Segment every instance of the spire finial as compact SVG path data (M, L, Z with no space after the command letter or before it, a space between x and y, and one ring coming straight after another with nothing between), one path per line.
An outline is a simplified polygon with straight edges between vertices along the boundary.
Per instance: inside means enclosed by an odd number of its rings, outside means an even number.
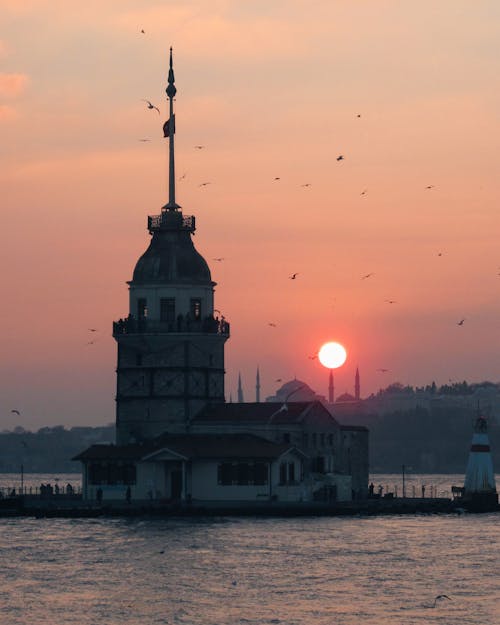
M174 148L175 120L175 116L173 110L173 100L177 91L174 83L175 81L173 66L172 46L170 49L169 65L168 80L168 84L166 91L169 101L169 118L163 127L164 137L169 137L169 202L162 208L172 211L174 211L181 207L175 202L175 171Z

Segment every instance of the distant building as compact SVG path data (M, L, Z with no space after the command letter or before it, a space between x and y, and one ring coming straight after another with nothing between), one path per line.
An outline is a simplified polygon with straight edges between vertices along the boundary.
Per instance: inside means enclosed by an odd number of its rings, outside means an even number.
M175 199L174 124L168 122L169 152L169 200L158 215L148 216L148 229L152 238L148 248L138 261L129 284L129 310L127 316L113 323L113 336L117 343L116 445L94 445L76 456L83 464L83 497L95 499L98 491L103 499L157 500L183 503L210 502L215 505L235 501L260 503L267 501L349 500L366 497L368 482L368 432L366 428L340 425L325 406L325 398L317 395L303 382L296 380L284 385L266 403L260 403L260 374L257 370L256 403L243 403L242 375L238 375L238 403L224 403L224 346L230 335L230 326L226 319L214 315L214 283L207 263L194 247L195 217L183 215ZM174 78L171 53L167 92L173 121Z

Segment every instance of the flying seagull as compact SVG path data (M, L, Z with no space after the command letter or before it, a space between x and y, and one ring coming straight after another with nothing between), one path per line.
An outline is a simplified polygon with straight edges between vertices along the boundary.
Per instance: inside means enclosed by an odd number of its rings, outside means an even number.
M342 155L338 155L340 156L337 156L336 160L339 161L344 160L344 156Z
M362 196L366 195L367 191L367 189L365 189L359 194Z
M276 177L275 176L274 181L276 181L280 180L280 177Z
M217 258L213 258L214 261L218 261L219 262L224 261L224 257L219 257Z
M145 30L143 29L141 29L141 34L145 34Z
M187 172L185 172L177 179L180 181L185 179L187 174Z
M98 330L94 328L89 328L89 331L91 332L95 332Z
M299 274L297 273L293 273L290 277L289 275L289 279L294 280L296 279Z
M277 383L282 381L282 379L280 378L276 379L275 382L277 382Z
M397 303L395 300L385 300L387 303L392 304Z
M141 142L149 142L152 140L148 138L142 138L138 140Z
M194 148L200 150L205 148L205 146L203 145L195 145Z
M301 187L310 187L311 185L311 183L304 183L306 184L301 184Z
M365 275L360 278L363 280L364 280L374 275L373 271L372 273L365 274Z
M200 187L204 187L212 183L209 182L204 182L198 185Z
M436 596L434 600L434 603L432 607L435 608L438 601L442 599L445 599L450 600L452 599L448 596L444 594L439 594L441 595Z
M434 185L430 185L426 186L426 189L433 189L434 187Z
M376 370L383 373L390 371L388 369L384 368L380 368Z
M458 323L457 321L457 325L462 326L464 323L465 319L461 319Z
M20 414L21 414L19 410L15 409L13 409L12 408L11 413L14 413L20 416Z
M271 327L276 327L276 323L270 322L267 324Z
M155 109L160 115L160 111L158 107L154 105L148 100L143 99L142 101L146 102L147 104L147 108L150 109Z

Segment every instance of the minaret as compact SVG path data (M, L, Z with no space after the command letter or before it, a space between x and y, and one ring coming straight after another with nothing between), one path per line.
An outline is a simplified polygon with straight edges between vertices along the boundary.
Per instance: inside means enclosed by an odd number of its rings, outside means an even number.
M359 369L357 366L355 376L355 398L358 402L360 399L360 382Z
M493 504L498 502L498 496L496 492L495 478L493 469L493 465L487 429L487 422L484 417L478 415L475 422L472 440L466 472L464 487L464 498L469 499L482 499L486 502L490 500Z
M257 367L256 378L256 402L259 403L260 403L260 376L259 367Z
M237 391L238 403L243 403L244 401L242 384L241 379L241 375L239 372L238 377L238 387Z
M329 403L332 404L334 403L334 387L333 374L332 369L330 369L329 376L329 388L328 386L329 393Z
M175 197L175 173L174 150L175 118L173 107L173 99L176 93L171 48L167 92L169 101L169 120L163 125L164 136L169 138L168 201L162 208L160 214L148 216L148 229L152 238L148 248L136 264L129 286L129 315L113 324L113 334L118 346L116 410L117 443L121 444L148 439L166 432L185 432L189 430L191 418L209 401L224 402L224 345L229 336L229 323L214 318L214 286L209 268L204 258L195 249L192 238L195 228L195 217L183 215Z

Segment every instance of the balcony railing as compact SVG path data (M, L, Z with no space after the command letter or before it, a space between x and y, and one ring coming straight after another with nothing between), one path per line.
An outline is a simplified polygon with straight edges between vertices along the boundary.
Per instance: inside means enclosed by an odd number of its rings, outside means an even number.
M164 212L160 214L148 216L148 228L149 232L152 232L160 230L179 230L191 232L194 232L195 228L195 216L183 215L182 219L173 221L169 216L169 212Z
M130 315L126 318L113 322L113 336L129 334L182 333L204 333L215 334L229 337L230 329L230 324L224 319L220 319L208 316L204 319L195 320L191 319L189 315L179 315L174 321L165 321L151 320L144 317L139 319Z

